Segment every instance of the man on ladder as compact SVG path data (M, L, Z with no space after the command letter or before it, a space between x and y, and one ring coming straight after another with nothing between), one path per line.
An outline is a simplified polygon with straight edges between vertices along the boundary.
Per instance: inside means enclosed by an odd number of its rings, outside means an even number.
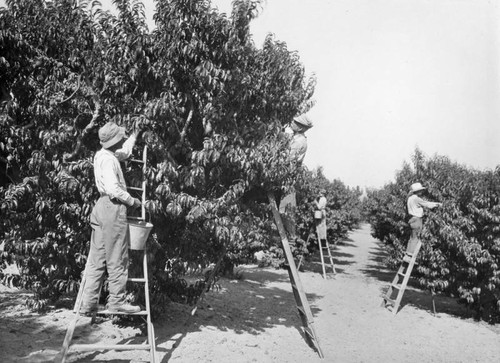
M279 211L276 204L275 195L271 192L268 193L269 204L280 236L284 252L288 265L288 271L293 292L297 307L303 326L305 335L315 347L320 357L323 358L323 354L319 343L319 339L315 331L313 317L306 295L299 277L288 239L289 238L295 242L297 238L295 230L295 217L296 199L295 192L292 188L291 192L283 197L279 206ZM307 147L307 139L303 133L313 125L307 116L303 115L294 119L289 129L293 134L290 146L290 156L299 166L304 158Z
M125 302L126 285L128 276L128 244L127 207L138 208L141 204L140 200L131 196L127 190L120 162L128 158L132 153L139 132L136 128L133 134L126 140L125 128L119 126L113 122L109 122L99 129L99 137L102 149L97 152L94 158L94 172L96 184L100 197L93 209L90 218L92 229L90 248L85 274L86 282L84 288L81 313L92 313L96 311L102 281L107 268L108 274L109 297L107 307L108 312L131 313L140 312L140 307L131 305Z
M334 274L336 273L330 248L327 237L326 212L327 201L326 196L326 190L322 189L319 196L315 201L316 209L314 213L314 220L315 220L318 243L323 273L323 277L326 278L325 258L329 257L330 265Z
M407 210L410 218L408 222L411 228L411 235L407 247L407 254L413 254L421 233L423 227L423 223L422 221L424 213L424 207L431 209L442 205L442 203L427 201L421 198L422 194L426 189L421 183L415 183L411 185L409 195L407 202Z
M291 135L290 150L290 158L296 162L299 167L302 163L307 150L307 138L304 133L313 126L311 120L304 114L293 119L290 125L285 129L285 133ZM280 212L284 227L292 244L295 244L297 240L296 229L296 222L295 217L297 204L295 190L292 189L289 193L283 196L279 204L279 212Z
M415 183L411 185L409 195L407 201L407 210L410 218L408 222L411 228L411 234L403 260L401 265L386 293L383 297L382 306L392 306L392 311L394 315L397 313L405 290L415 264L416 259L421 247L420 233L423 227L422 219L424 214L424 208L432 209L442 205L442 203L432 202L426 201L420 197L426 188L420 183Z

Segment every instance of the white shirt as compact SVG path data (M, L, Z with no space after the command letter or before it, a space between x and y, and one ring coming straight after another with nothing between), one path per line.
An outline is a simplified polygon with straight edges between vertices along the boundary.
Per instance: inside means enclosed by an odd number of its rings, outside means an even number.
M297 160L298 162L302 162L305 156L307 149L307 140L306 136L302 133L295 133L291 142L291 156Z
M418 195L414 194L408 198L407 203L408 213L413 216L418 217L423 217L424 212L423 207L429 208L431 209L440 205L440 203L426 201L421 198Z
M122 170L119 162L127 159L131 154L136 141L136 136L132 135L126 140L121 149L117 150L114 152L103 148L97 152L94 158L94 173L97 189L103 195L107 195L111 198L117 199L121 202L130 206L134 205L134 198L127 192L126 185Z
M322 195L316 203L316 205L319 210L323 210L325 209L327 204L327 200L326 197L323 196Z

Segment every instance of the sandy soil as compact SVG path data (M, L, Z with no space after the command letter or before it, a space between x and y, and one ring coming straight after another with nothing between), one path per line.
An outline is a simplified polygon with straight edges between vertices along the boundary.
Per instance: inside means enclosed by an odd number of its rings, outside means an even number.
M167 313L155 322L158 362L426 362L496 362L500 356L500 327L473 320L465 309L450 298L435 297L437 315L433 314L431 297L428 293L410 286L404 296L401 309L396 316L381 306L381 297L394 273L383 268L382 261L384 254L381 244L370 236L369 225L351 233L350 238L337 246L334 251L337 274L329 273L327 280L323 279L318 256L306 263L300 276L314 316L314 323L325 358L321 360L316 352L308 345L302 333L300 318L297 314L287 271L267 268L263 269L253 265L243 266L243 280L220 280L220 289L209 293L194 316L190 315L191 307L170 303ZM61 347L67 327L73 316L70 309L60 308L45 314L30 313L22 304L26 294L2 286L0 293L0 362L50 362ZM111 319L91 326L88 318L82 318L77 327L74 341L79 343L102 342L144 342L139 327L113 324ZM143 362L149 359L147 352L75 352L71 351L68 357L69 362Z

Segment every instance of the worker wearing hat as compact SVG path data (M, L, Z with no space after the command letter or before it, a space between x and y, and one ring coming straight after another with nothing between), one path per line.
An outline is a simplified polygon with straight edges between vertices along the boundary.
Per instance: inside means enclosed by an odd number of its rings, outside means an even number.
M442 203L434 202L427 201L421 198L422 193L427 189L421 185L423 184L417 182L411 185L409 195L407 202L407 210L410 217L409 222L408 222L411 228L411 236L407 248L407 253L412 254L417 246L421 231L423 227L423 223L422 221L424 213L424 208L432 209L442 205Z
M306 114L295 117L285 131L285 133L292 134L290 145L290 157L300 165L304 159L307 148L307 138L304 133L314 125ZM279 206L279 210L282 216L283 223L292 240L296 238L295 221L296 197L295 191L292 191L281 199Z
M301 115L293 119L290 128L293 133L292 140L290 145L291 151L291 156L301 164L306 154L307 148L307 138L304 133L313 126L311 120L305 115Z
M92 230L90 249L85 272L86 282L84 289L81 313L90 313L96 310L101 285L106 269L108 273L108 284L109 294L107 308L110 312L132 313L140 311L140 307L131 305L125 302L126 283L128 276L128 240L127 207L136 208L141 205L140 200L131 196L127 191L123 174L120 163L131 155L138 133L137 129L127 140L125 129L113 122L109 122L100 128L98 134L102 148L94 156L94 173L96 185L100 196L92 211L90 219Z
M316 224L316 229L319 240L326 240L327 238L326 212L327 201L326 196L326 190L321 188L318 198L314 201L316 208L314 213L314 217Z

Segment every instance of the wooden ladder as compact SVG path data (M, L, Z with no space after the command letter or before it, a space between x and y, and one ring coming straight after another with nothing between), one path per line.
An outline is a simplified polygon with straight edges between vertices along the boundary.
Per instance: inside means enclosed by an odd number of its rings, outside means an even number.
M325 239L323 244L323 240L319 238L320 234L319 235L318 227L316 227L316 229L320 254L321 262L322 266L323 278L327 278L325 265L328 264L328 261L325 261L328 256L330 264L329 265L331 266L332 272L335 276L336 272L331 252L330 246L327 239Z
M402 263L393 280L386 293L383 297L382 307L392 307L392 313L396 315L413 269L418 254L421 247L421 241L419 240L417 244L413 253L405 252Z
M91 324L95 321L96 315L131 315L140 316L146 321L147 327L147 340L146 344L116 344L112 345L102 344L71 344L75 328L80 317L80 312L83 301L83 294L86 282L86 269L85 269L76 300L73 311L76 315L69 325L66 334L61 351L55 358L55 362L65 362L70 349L77 351L127 350L149 350L150 354L150 362L153 363L157 362L156 355L156 350L154 329L151 318L151 313L149 295L148 267L147 258L147 249L143 248L143 277L128 278L128 282L140 283L144 283L145 301L145 309L135 313L131 313L111 312L105 309L104 306L99 306L98 311L94 312L91 319ZM145 221L145 209L146 187L145 175L147 155L147 147L144 147L143 156L142 160L129 160L129 162L142 164L142 171L143 175L142 188L130 187L128 189L141 193L142 204L141 213L141 217L127 217L130 219L141 220Z
M314 326L313 316L305 293L301 283L286 233L281 216L278 210L274 194L268 192L268 198L273 215L281 240L283 248L288 265L288 271L291 284L299 315L301 319L305 335L310 341L317 351L320 357L324 358Z

